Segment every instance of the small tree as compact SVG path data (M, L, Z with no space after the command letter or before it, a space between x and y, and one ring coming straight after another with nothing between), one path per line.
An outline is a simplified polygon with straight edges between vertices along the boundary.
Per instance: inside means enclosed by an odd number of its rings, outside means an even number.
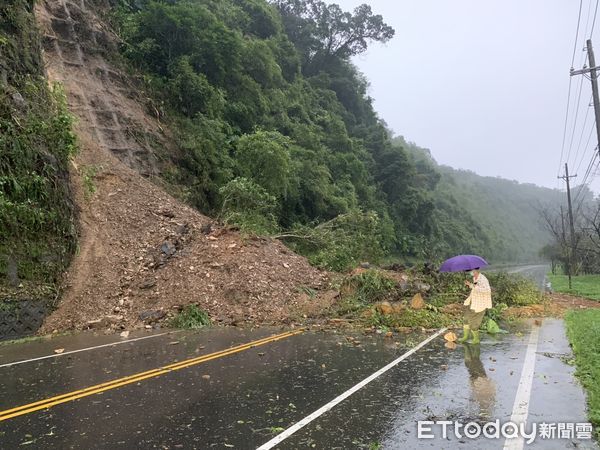
M251 180L244 178L236 178L220 188L219 192L223 199L223 202L220 216L224 223L231 225L237 225L243 230L261 235L273 233L277 230L277 223L275 213L277 202L274 196L270 195L266 190Z
M256 183L272 196L280 199L284 197L288 189L291 166L289 151L290 140L278 132L259 131L252 134L242 136L237 143L236 150L236 159L241 176Z

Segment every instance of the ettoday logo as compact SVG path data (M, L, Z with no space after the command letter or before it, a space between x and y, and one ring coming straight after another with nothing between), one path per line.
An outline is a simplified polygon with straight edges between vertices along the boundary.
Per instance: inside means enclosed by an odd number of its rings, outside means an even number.
M499 418L494 421L481 424L473 421L465 423L454 421L418 421L418 439L433 439L438 438L447 439L452 432L457 439L476 439L482 437L489 439L522 439L528 444L533 443L537 438L546 439L592 439L592 423L534 423L528 424L522 423L518 424L510 421L501 424Z

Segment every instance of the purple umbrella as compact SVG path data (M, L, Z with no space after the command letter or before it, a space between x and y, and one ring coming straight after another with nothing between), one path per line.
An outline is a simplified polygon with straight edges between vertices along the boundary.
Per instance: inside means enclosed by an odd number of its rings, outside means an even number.
M455 272L466 271L484 267L485 267L489 264L481 257L476 255L459 255L444 261L439 270L441 272Z

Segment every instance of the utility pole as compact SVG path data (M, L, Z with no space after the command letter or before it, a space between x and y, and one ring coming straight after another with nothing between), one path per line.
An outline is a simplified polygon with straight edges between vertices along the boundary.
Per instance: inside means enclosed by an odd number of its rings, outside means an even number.
M572 287L572 280L571 280L573 269L574 261L575 245L576 247L575 236L573 215L572 208L571 196L570 187L570 178L574 178L578 175L573 175L569 176L568 168L568 164L565 162L565 176L559 178L566 180L567 190L568 207L568 211L570 231L570 241L571 243L569 252L568 277L569 285L569 289L573 288ZM561 209L561 217L562 215L562 207Z
M570 76L581 75L589 73L592 87L593 98L593 102L595 114L596 127L598 144L598 151L600 156L600 96L598 88L598 82L597 71L600 67L596 66L595 58L592 46L592 42L589 38L587 41L587 49L589 64L590 64L589 68L584 67L583 69L577 70L571 69Z

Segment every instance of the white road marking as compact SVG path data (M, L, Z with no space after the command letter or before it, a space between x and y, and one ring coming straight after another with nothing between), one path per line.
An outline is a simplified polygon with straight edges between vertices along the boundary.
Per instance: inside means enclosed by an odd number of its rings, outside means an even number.
M298 431L323 414L331 409L351 395L359 390L375 379L407 358L434 339L446 331L446 328L442 328L434 334L420 343L416 346L398 358L371 375L308 416L307 416L289 428L258 448L257 450L269 450Z
M539 333L541 326L533 325L530 336L527 348L522 372L510 420L514 423L518 425L522 424L526 426L531 395L531 391L535 367L536 354L538 343ZM506 439L504 446L504 450L521 450L524 446L524 441L523 437Z
M81 349L65 352L58 354L53 354L35 358L8 363L0 365L0 368L13 366L30 362L38 361L50 358L59 357L67 355L91 350L118 345L130 342L133 342L156 337L163 336L168 334L180 332L182 330L177 330L158 334L125 340L115 342Z

